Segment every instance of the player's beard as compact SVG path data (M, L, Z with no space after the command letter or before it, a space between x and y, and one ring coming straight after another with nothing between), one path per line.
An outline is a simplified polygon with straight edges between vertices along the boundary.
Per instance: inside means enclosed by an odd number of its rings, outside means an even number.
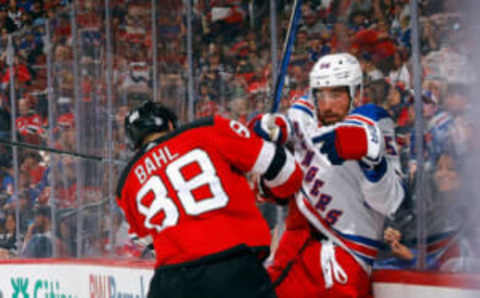
M335 113L327 113L323 114L319 112L321 111L317 111L317 113L319 120L323 126L333 125L341 121L342 121L345 116L343 113L342 115Z

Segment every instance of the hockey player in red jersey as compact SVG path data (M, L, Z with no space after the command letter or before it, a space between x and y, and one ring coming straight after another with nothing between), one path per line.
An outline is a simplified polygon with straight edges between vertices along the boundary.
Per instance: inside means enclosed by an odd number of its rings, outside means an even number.
M127 136L137 153L122 173L117 190L117 202L123 210L130 227L130 232L141 237L151 235L156 256L156 269L150 285L148 298L173 297L276 297L266 270L262 265L262 259L269 254L270 235L269 228L255 204L255 196L244 175L250 173L259 175L263 186L278 197L285 198L299 190L303 176L300 166L295 162L293 156L281 147L258 137L237 121L226 119L219 116L201 119L181 127L176 127L176 115L158 103L146 102L130 112L125 119L125 128Z
M268 269L279 298L344 297L370 297L371 293L369 278L371 267L379 249L383 228L384 217L395 212L403 200L404 192L399 174L400 168L393 135L393 123L384 109L370 104L355 108L353 103L360 102L362 91L362 71L356 58L347 53L325 55L316 62L310 74L309 95L294 102L285 116L278 114L266 114L253 124L254 130L263 137L281 143L290 143L294 150L294 155L304 171L304 178L301 190L290 203L285 232L281 239L272 264Z

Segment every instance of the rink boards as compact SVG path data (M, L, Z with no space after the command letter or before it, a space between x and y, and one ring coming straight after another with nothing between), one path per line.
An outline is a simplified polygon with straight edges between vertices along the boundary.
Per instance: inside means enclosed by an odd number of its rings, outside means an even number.
M70 298L145 298L148 291L148 286L153 273L153 262L114 261L89 259L83 260L50 259L48 260L26 260L0 261L0 298L15 297L43 298L47 297ZM467 298L480 297L480 275L427 273L391 270L381 270L373 273L375 298L408 298L412 297L433 298Z

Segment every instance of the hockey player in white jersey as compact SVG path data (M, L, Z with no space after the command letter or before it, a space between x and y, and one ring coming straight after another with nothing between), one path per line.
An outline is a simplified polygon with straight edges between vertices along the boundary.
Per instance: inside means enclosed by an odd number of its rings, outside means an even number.
M302 189L291 202L284 232L269 272L275 284L278 297L338 297L371 297L369 275L383 236L384 217L394 213L402 202L404 191L401 183L400 170L393 133L393 124L386 111L376 105L366 105L354 108L354 104L362 97L362 71L356 58L348 53L323 56L314 66L310 74L309 95L294 102L289 109L286 117L279 114L264 114L253 126L257 134L277 142L292 144L296 159L300 162L304 172Z

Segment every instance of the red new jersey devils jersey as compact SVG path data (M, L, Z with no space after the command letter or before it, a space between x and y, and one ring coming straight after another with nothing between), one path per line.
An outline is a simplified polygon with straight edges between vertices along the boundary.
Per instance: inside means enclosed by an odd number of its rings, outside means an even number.
M152 235L157 261L157 266L187 262L243 244L253 247L268 247L270 243L269 228L255 204L255 196L244 174L249 172L263 175L266 180L266 185L275 193L286 197L295 192L301 184L302 174L300 168L291 155L281 148L262 140L237 121L231 120L217 116L213 118L206 118L186 126L164 136L147 145L136 155L123 172L117 191L117 202L123 210L130 225L130 231L141 237Z

